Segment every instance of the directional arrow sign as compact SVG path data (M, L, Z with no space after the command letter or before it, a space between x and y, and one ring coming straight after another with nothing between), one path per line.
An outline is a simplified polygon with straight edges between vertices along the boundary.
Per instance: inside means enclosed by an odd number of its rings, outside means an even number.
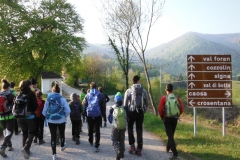
M205 98L203 99L210 98L232 98L232 91L230 90L200 90L192 89L188 89L188 98Z
M188 83L188 87L191 89L231 89L232 87L232 82L230 81L201 81L203 80L195 81L190 81L189 79Z
M217 63L221 63L225 62L226 63L231 62L231 55L188 55L187 58L187 62L194 62L192 63L199 62L211 63L215 62Z
M216 63L218 64L214 63L199 64L195 64L189 63L188 66L188 71L231 71L232 69L231 63L225 64L227 63Z
M188 107L204 107L206 108L211 107L211 108L218 107L224 107L231 108L232 106L232 99L188 99Z
M228 81L232 80L232 73L230 72L188 72L188 80L213 80L217 81L222 80L228 80Z

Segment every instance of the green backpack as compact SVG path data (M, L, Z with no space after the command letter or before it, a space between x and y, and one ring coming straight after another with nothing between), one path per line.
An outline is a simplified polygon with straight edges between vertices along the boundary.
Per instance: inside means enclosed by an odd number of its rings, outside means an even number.
M166 102L164 111L165 113L165 117L174 118L176 118L180 116L180 112L178 100L176 96L172 93L167 95L166 96Z
M122 106L116 107L115 105L113 113L113 119L114 121L113 126L118 129L122 129L126 128L126 123L127 125L126 118L126 114L125 110Z

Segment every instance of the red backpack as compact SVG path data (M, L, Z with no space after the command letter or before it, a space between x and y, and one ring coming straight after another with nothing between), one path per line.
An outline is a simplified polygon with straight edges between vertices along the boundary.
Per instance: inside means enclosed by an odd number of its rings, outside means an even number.
M7 114L5 113L10 113L11 111L12 110L7 107L8 101L6 96L4 95L0 95L0 115Z
M45 100L44 102L41 98L37 98L38 107L36 111L35 110L36 116L36 117L40 118L42 113L42 111L44 107L44 104Z

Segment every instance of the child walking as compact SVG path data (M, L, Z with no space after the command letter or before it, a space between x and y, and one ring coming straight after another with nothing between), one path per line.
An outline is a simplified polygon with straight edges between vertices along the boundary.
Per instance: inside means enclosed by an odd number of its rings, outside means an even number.
M120 92L118 92L115 96L114 100L115 102L113 106L111 106L109 111L108 118L109 121L112 125L112 129L111 138L113 143L114 149L116 153L116 160L121 160L119 159L124 158L125 144L124 145L125 138L126 124L127 124L126 120L127 118L125 110L123 106L122 105L122 96Z
M70 117L72 124L72 140L77 142L76 143L77 145L80 144L80 133L79 129L80 131L81 119L81 115L83 111L82 108L82 106L78 98L78 95L76 93L72 93L70 96L70 100L71 100L69 103L70 108L71 112L70 113Z
M45 117L42 114L42 113L44 106L45 102L42 98L42 92L40 91L36 91L36 93L35 93L37 97L38 107L35 113L36 115L36 119L35 117L36 123L36 134L33 141L35 143L37 143L37 139L39 139L39 145L43 144L44 143L46 142L43 139L44 125L44 121Z

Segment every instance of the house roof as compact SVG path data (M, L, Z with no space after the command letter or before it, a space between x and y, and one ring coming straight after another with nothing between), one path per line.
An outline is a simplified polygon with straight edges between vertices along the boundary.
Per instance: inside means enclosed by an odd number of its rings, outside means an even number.
M53 79L57 78L62 79L62 76L59 75L53 72L49 71L47 72L43 72L41 73L42 79Z

